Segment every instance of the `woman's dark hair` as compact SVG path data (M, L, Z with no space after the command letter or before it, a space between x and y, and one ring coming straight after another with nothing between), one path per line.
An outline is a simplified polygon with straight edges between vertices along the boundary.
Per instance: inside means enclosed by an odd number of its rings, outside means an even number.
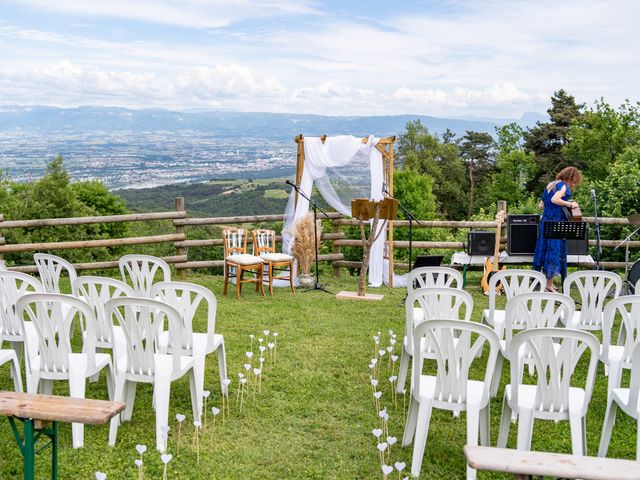
M575 167L566 167L559 172L556 177L556 180L566 182L564 183L569 183L575 186L576 185L580 184L582 180L582 176L580 171Z

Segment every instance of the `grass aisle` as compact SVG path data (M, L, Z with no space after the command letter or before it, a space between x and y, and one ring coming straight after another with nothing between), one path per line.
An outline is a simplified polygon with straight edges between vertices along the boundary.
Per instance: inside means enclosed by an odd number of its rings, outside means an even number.
M376 441L371 431L379 425L372 399L368 365L374 351L373 335L382 331L381 349L388 345L388 331L393 330L398 336L395 353L400 356L404 324L403 289L378 289L386 295L382 302L337 301L333 296L320 292L291 294L287 289L276 289L274 296L262 298L246 286L239 302L233 293L223 298L221 277L193 275L187 279L211 288L218 298L217 331L225 336L230 386L231 416L223 423L219 414L214 431L210 407L221 407L217 363L213 357L207 363L205 389L210 390L208 424L200 439L200 465L196 461L188 383L186 379L173 383L170 410L169 452L174 455L168 466L168 479L359 479L382 478ZM109 479L138 479L136 443L149 446L144 456L144 479L161 479L163 466L154 447L154 415L151 406L151 386L141 386L138 390L132 421L121 425L115 449L107 446L108 427L85 427L85 449L72 450L70 426L61 426L60 479L93 479L95 470L106 472ZM454 419L450 413L434 411L421 477L427 479L464 479L465 415ZM238 384L238 372L243 371L250 342L249 335L254 334L252 366L257 366L257 340L265 329L279 333L277 364L265 368L261 395L245 395L244 412L240 413L235 401ZM403 425L402 396L398 398L397 410L392 407L387 371L379 376L382 405L388 406L390 435L397 437L398 443L392 447L391 462L405 462L408 475L412 449L400 447ZM568 425L549 422L535 422L533 448L566 452L571 451ZM21 460L7 421L0 421L0 479L20 478ZM603 417L606 398L606 382L600 365L596 389L587 420L589 453L595 454ZM609 456L633 458L635 446L635 423L623 415L618 415ZM492 405L492 443L497 437L503 389ZM475 301L474 320L478 321L488 301L474 285L470 289ZM103 376L97 384L88 384L87 397L106 398L105 382ZM327 286L334 292L344 289L356 290L356 278L340 281L333 279ZM38 478L49 478L48 452L43 452L37 462ZM176 458L177 412L186 415L181 431L180 453ZM0 387L9 389L8 368L2 368ZM55 393L68 394L67 384L61 383L54 388ZM206 318L200 313L198 328L204 328ZM509 445L514 446L516 429L512 428ZM510 478L482 473L479 478ZM509 378L505 367L502 382ZM395 471L389 478L398 478Z

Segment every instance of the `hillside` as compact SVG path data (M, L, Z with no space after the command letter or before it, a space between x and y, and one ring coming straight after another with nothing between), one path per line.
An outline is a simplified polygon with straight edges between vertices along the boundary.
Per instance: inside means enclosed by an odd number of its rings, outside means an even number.
M186 208L191 216L221 216L279 214L283 213L286 208L288 187L285 191L284 179L268 179L264 180L214 180L202 183L179 183L153 188L120 190L115 193L125 199L128 208L135 211L164 211L173 209L175 198L179 196L185 197Z

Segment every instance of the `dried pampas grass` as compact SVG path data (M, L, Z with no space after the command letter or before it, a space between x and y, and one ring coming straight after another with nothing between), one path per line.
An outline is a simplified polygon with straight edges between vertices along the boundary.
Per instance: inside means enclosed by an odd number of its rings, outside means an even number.
M313 215L309 213L295 223L295 238L292 249L292 254L298 263L298 267L301 273L306 274L311 273L311 267L315 259L315 249L314 230ZM321 222L318 219L317 226L317 236L318 248L320 248Z

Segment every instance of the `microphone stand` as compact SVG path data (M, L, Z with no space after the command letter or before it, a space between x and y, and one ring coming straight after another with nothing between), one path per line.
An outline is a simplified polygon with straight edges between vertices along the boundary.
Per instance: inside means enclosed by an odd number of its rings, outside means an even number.
M329 218L327 214L321 209L296 185L288 180L285 183L289 184L295 189L297 193L307 200L312 207L314 219L314 231L315 253L315 283L314 287L303 291L306 292L319 290L331 294L333 293L324 288L319 282L319 263L318 256L319 256L317 228L317 209L327 218Z
M400 208L409 219L409 271L413 270L412 269L412 230L414 220L419 226L421 223L401 202L396 199L389 193L387 189L383 187L383 191L388 197L396 200Z
M601 241L600 236L600 226L598 218L597 199L596 195L595 190L592 190L593 201L594 205L594 224L596 240L596 270L600 270Z

